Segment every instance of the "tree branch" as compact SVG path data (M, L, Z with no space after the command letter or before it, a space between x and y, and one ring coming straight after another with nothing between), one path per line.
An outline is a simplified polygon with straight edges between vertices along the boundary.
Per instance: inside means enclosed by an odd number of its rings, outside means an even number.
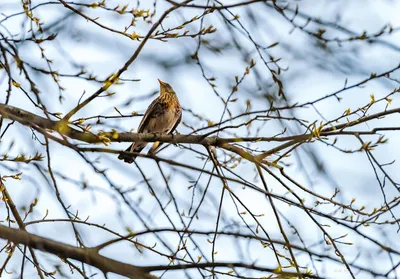
M161 270L159 271L168 270L176 270L196 268L210 268L215 267L236 268L234 267L244 268L272 273L282 275L282 277L277 278L289 278L287 277L295 278L299 274L295 272L290 272L280 271L279 273L278 269L264 267L253 264L248 264L240 262L234 263L236 262L206 262L204 263L179 264L174 265L162 266L163 265L155 266L151 266L145 267L145 270L152 271ZM302 274L305 278L322 279L324 278L311 274L303 273Z
M5 200L9 205L12 213L18 225L21 230L26 231L25 225L20 215L19 214L14 202L13 201L5 186L2 182L0 176L0 181L1 191L2 191L5 198ZM44 277L38 261L36 255L31 247L28 247L31 254L34 265L37 270L38 276L42 279L44 279Z
M82 132L67 125L62 125L60 121L51 120L16 107L0 103L0 114L4 117L18 122L23 125L31 127L34 125L44 129L56 131L70 138L88 143L104 143L104 141L117 142L154 142L192 144L208 145L221 147L225 144L229 143L248 142L286 142L282 147L278 147L266 152L269 155L292 145L297 142L307 140L313 137L312 133L282 137L239 137L225 138L213 136L195 135L172 135L144 133L134 133L100 132L98 135L91 132ZM400 113L400 108L396 108L367 116L361 118L344 124L340 124L334 127L330 127L322 129L319 136L349 135L362 134L374 134L379 131L390 130L399 130L399 127L383 127L375 128L370 131L343 131L343 129L354 126L361 123L380 118L384 116L396 113Z
M0 225L0 238L1 238L36 249L56 255L62 258L67 258L74 259L97 268L105 273L112 272L129 278L142 279L155 279L158 278L146 272L143 268L121 262L102 256L92 249L88 248L80 248L28 233L28 232Z

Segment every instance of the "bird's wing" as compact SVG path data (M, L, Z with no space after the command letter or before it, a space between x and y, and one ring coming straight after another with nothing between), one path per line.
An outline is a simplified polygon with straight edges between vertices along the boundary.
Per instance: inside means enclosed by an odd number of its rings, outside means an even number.
M155 98L148 108L145 113L139 125L138 129L138 133L142 133L143 131L146 127L151 118L153 118L159 116L161 112L162 114L163 108L158 99L159 98Z
M170 134L172 134L175 130L181 121L182 117L182 111L180 111L180 113L179 117L173 127L170 131Z
M152 145L152 146L148 153L149 154L153 154L157 153L157 152L163 144L164 143L156 142ZM182 111L180 111L180 113L179 117L175 123L173 127L170 131L169 134L172 134L177 127L181 121L182 117Z

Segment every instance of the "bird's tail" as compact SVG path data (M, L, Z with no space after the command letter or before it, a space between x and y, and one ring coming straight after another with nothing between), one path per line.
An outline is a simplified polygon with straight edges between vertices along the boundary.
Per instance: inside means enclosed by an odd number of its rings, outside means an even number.
M146 144L135 145L135 143L132 144L132 145L128 147L125 151L120 153L117 159L124 160L124 162L131 164L132 163L133 163L137 156L136 155L132 155L125 153L126 152L136 152L139 153L145 148Z

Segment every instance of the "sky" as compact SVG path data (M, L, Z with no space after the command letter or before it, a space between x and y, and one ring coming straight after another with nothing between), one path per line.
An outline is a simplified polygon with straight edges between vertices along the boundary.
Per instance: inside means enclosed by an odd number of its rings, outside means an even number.
M355 42L331 43L325 48L318 47L316 40L290 24L278 14L259 3L250 8L255 20L251 19L244 8L232 9L261 46L280 44L266 51L274 57L283 59L278 63L286 69L281 76L289 102L293 104L306 102L342 89L346 81L351 85L369 77L371 73L381 73L399 65L399 32L383 35L378 43ZM172 84L184 109L183 122L176 130L182 134L192 133L191 127L200 128L219 121L224 105L204 78L198 65L188 58L197 47L197 39L182 38L165 42L150 39L137 59L121 77L127 79L140 79L140 82L125 82L110 89L116 95L96 99L78 113L73 119L95 115L117 115L115 107L123 114L137 113L142 114L159 91L157 78ZM139 158L136 163L149 179L157 196L166 209L165 214L143 180L139 168L119 162L113 154L86 154L101 169L106 169L107 176L121 189L131 191L125 196L151 228L171 227L168 217L177 227L181 227L181 213L188 214L193 195L195 204L200 203L201 193L210 177L202 174L196 187L191 188L199 173L160 164L168 179L179 210L175 208L157 164L149 159ZM344 154L321 143L313 143L310 148L305 146L285 161L287 171L307 188L329 197L337 186L341 191L340 196L347 204L356 196L355 206L371 208L382 206L382 194L365 153ZM57 178L61 195L72 212L78 212L81 219L103 225L122 233L145 230L144 225L103 177L95 173L78 154L56 143L50 142L52 168L63 174L67 179ZM216 14L205 18L205 26L212 24L219 31L202 37L210 47L219 47L238 39L240 51L231 46L220 53L213 53L203 45L198 53L207 77L216 77L217 91L225 98L229 96L236 74L241 78L252 57L257 63L233 97L238 101L228 104L232 114L238 114L246 110L246 101L251 100L253 110L269 108L265 95L276 95L277 89L248 37L238 30L232 38L228 28ZM56 40L41 44L54 68L63 73L74 74L80 71L74 64L84 65L88 72L104 79L119 69L138 47L139 42L105 30L82 18L76 17L50 30L58 33ZM292 8L298 2L300 11L331 22L339 18L341 24L358 33L376 33L388 22L394 28L400 26L398 1L338 1L289 1ZM41 219L48 212L46 219L67 217L55 198L54 190L32 166L0 163L1 175L9 173L8 166L23 172L23 182L8 180L6 184L18 207L27 206L36 196L39 200L29 220ZM399 85L394 82L380 79L342 93L342 102L332 98L316 103L315 108L296 109L295 116L312 122L339 117L349 108L353 110L368 103L372 93L377 99L386 95ZM66 114L78 103L82 95L86 98L100 87L99 83L76 78L62 77L59 81L65 89L63 103L58 102L59 91L52 79L36 74L32 75L40 87L42 99L50 111ZM316 220L327 225L327 230L337 237L347 233L345 240L354 244L339 246L350 262L355 259L360 265L384 272L392 266L385 253L377 254L377 247L354 233L317 216ZM256 242L241 241L220 236L216 243L216 261L238 261L242 256L248 262L270 267L276 266L272 251ZM265 214L258 219L267 227L272 239L282 239L271 208L263 195L234 183L229 183L233 190L254 214ZM15 141L10 154L45 152L43 146L32 138L31 130L21 125L13 125L0 144L0 155ZM322 233L303 212L278 201L279 212L295 227L308 246L322 239ZM206 200L192 226L199 230L214 230L222 182L213 177ZM142 265L165 264L165 258L149 253L139 253L131 244L121 242L105 249L102 254L119 260ZM255 226L249 215L236 214L245 210L227 195L223 204L221 227L226 230L237 229L245 233L244 220ZM30 232L76 245L69 223L49 223L28 226ZM3 17L22 10L19 1L0 2L1 33L6 30L15 35L21 34L22 15L2 21ZM271 120L263 123L255 123L250 129L242 128L221 133L220 136L275 135L283 131L282 123ZM119 17L98 9L83 9L84 13L113 29L122 30L131 20L129 15ZM159 155L202 168L205 162L194 153L181 147L170 146ZM122 132L135 130L142 117L92 122L94 131L115 129ZM389 142L374 152L378 160L387 163L399 158L399 133L387 132ZM61 4L38 7L33 13L46 25L57 22L67 11ZM391 247L398 248L396 226L385 226L382 230L378 227L360 229ZM92 227L78 226L86 246L93 246L113 238L109 233ZM35 44L27 43L19 47L20 57L37 67L46 67ZM343 265L321 262L316 264L320 273L328 278L350 278ZM172 13L163 24L164 30L201 13L196 8ZM231 170L257 185L262 185L250 163L243 162ZM19 90L14 90L9 104L36 113L40 113ZM400 116L391 116L356 128L369 130L376 126L395 126ZM293 198L270 175L266 176L271 192ZM359 148L359 142L350 137L340 137L338 143L345 148ZM206 236L196 239L209 260L212 252ZM139 20L136 27L129 30L145 35L150 25ZM287 120L283 125L288 128L288 135L302 132L298 125ZM151 235L138 238L149 246L161 243ZM171 247L177 247L177 235L166 232L165 236ZM17 278L20 260L15 260L10 270L14 272L5 278ZM311 205L316 200L296 187L295 191ZM158 0L156 19L170 5ZM400 182L397 163L386 168ZM299 243L290 225L284 224L292 242ZM310 156L312 150L326 173L321 173ZM41 262L52 263L56 258L40 252ZM130 1L107 1L110 7L127 4L134 6ZM298 254L298 260L312 269L308 256ZM129 143L112 143L106 148L125 149ZM252 143L252 147L263 149L274 146L269 143ZM387 184L385 191L389 198L399 193ZM182 272L167 272L162 278L185 276ZM342 38L349 36L329 29L327 35ZM0 92L6 91L7 81L0 75ZM153 2L140 1L141 9L152 8ZM399 107L399 96L394 96L390 108ZM23 87L28 85L21 75L16 77ZM2 203L0 220L5 220L6 212ZM30 266L25 275L34 275L35 271ZM199 278L197 271L191 270L192 278ZM372 109L370 113L382 110L382 105ZM78 185L87 182L88 188L84 190ZM323 211L332 213L332 207L326 206ZM205 152L201 146L191 146L196 150ZM324 252L334 255L334 250L327 248ZM0 100L4 103L5 93L0 93ZM209 161L205 168L211 171L212 166ZM198 30L197 22L189 30ZM249 57L245 62L241 50ZM400 78L396 71L390 77ZM69 278L80 278L76 272ZM359 248L364 252L357 259ZM359 278L371 278L363 273ZM46 167L47 159L39 164ZM219 159L225 155L218 150ZM36 5L45 1L31 1ZM121 278L113 274L107 278ZM103 278L100 273L93 278ZM297 24L305 24L299 18Z

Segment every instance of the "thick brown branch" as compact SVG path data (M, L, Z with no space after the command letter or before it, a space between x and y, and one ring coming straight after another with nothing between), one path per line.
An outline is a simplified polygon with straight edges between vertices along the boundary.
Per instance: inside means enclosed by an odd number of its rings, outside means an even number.
M306 134L282 137L265 137L225 138L201 135L167 135L157 134L104 132L97 134L90 132L81 132L64 123L62 120L58 121L48 119L9 105L0 104L0 114L4 117L18 122L24 125L32 127L43 133L43 129L47 129L52 131L56 131L64 136L87 143L127 142L156 142L190 144L200 144L206 146L216 146L235 153L244 158L251 161L255 158L261 162L265 158L298 143L309 141L324 136L367 134L373 134L379 131L386 130L396 130L400 129L399 127L387 127L383 128L379 127L369 131L344 131L344 129L355 126L362 123L388 115L396 113L400 113L400 108L385 111L363 117L362 118L332 127L328 127L321 130L318 135L311 133ZM256 156L240 148L228 143L247 142L279 142L285 142Z
M124 263L102 256L92 249L86 248L80 248L28 233L28 232L0 225L0 238L6 239L15 243L26 245L33 248L56 255L62 258L67 258L74 259L97 268L105 273L111 272L114 273L131 278L140 279L154 279L158 277L153 276L139 267Z
M68 126L62 126L59 121L51 120L16 107L0 103L0 115L20 123L27 126L35 125L44 129L48 129L53 131L57 131L70 138L88 143L104 143L105 139L114 142L155 142L191 144L195 144L215 146L222 146L227 143L248 142L288 142L283 145L269 151L267 151L268 155L274 153L301 141L307 140L312 138L313 134L308 134L280 137L246 137L224 138L211 136L207 137L203 135L172 135L150 134L142 133L138 134L132 133L116 133L108 132L99 134L95 134L90 132L82 132ZM346 135L365 134L374 134L379 131L388 130L396 130L400 129L399 127L382 127L373 129L370 131L343 131L343 129L387 115L395 113L400 113L400 108L395 108L364 117L360 119L344 124L337 125L336 127L330 127L321 130L320 136Z

